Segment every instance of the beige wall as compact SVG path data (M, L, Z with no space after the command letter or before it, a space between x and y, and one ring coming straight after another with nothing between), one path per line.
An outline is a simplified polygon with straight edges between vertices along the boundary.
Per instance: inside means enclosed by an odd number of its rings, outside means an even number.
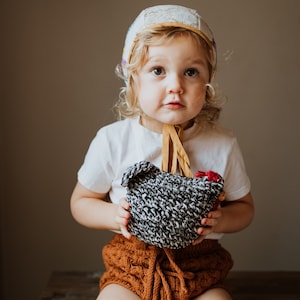
M0 3L1 24L4 34L1 44L2 55L1 126L4 130L1 145L1 241L2 271L4 294L1 299L37 299L52 270L95 270L103 268L101 260L101 248L108 241L110 234L85 229L72 220L69 210L69 197L76 180L76 174L89 144L97 129L114 120L110 109L117 97L120 82L115 78L114 69L120 58L124 36L128 26L139 11L148 4L167 3L172 1L83 1L74 0L14 1L5 0ZM300 146L299 141L299 86L300 64L299 54L300 4L299 0L226 0L173 1L197 8L206 19L215 32L219 53L219 72L217 80L228 98L222 118L225 125L233 129L238 136L252 181L257 212L253 225L241 233L226 236L223 241L225 246L230 249L236 261L235 269L246 270L300 270L300 241L298 217L300 206L298 184Z

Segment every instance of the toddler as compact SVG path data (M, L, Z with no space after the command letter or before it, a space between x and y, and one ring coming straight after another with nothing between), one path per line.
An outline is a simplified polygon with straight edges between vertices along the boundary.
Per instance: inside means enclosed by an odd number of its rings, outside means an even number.
M121 119L100 129L91 144L78 174L78 180L71 198L71 210L74 217L78 222L87 227L115 232L115 237L103 248L103 258L106 270L100 281L100 292L97 299L150 300L170 300L200 299L227 300L232 298L223 283L233 263L231 256L219 243L223 234L241 231L251 223L254 211L253 202L250 191L250 182L245 169L244 161L235 136L217 122L220 110L212 83L217 68L217 59L216 46L213 35L208 26L195 10L178 5L160 5L144 9L130 27L126 37L121 64L117 69L125 84L116 107ZM225 199L218 208L209 212L197 229L198 237L189 246L178 249L165 249L143 242L131 234L128 224L130 220L130 206L126 198L126 190L121 184L123 173L131 166L140 161L148 161L160 168L162 164L162 143L164 125L175 126L181 132L180 139L189 160L191 172L214 170L224 178Z

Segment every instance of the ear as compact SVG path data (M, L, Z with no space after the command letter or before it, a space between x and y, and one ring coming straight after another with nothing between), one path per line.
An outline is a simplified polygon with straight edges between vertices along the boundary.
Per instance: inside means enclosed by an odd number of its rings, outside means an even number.
M216 93L215 89L212 84L208 83L204 86L206 86L206 100L208 101L215 98Z

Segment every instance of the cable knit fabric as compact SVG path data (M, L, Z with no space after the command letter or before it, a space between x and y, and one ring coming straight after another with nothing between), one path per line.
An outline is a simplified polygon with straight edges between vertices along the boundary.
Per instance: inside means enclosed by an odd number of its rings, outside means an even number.
M113 283L121 285L137 294L143 300L186 300L191 299L201 294L210 288L215 287L227 288L222 283L232 266L233 262L229 253L221 246L217 240L205 240L201 243L197 245L175 250L157 247L143 242L134 237L129 240L125 238L120 234L116 234L112 241L103 248L103 258L106 270L100 281L100 288L102 289L106 286Z
M131 217L129 223L129 229L132 234L145 242L163 248L163 247L174 249L183 248L187 246L199 237L196 231L201 225L201 220L211 211L223 188L223 180L221 176L213 172L205 173L199 178L190 178L183 176L168 173L161 170L149 162L142 161L129 168L123 175L122 185L127 188L127 199L130 205L130 211Z

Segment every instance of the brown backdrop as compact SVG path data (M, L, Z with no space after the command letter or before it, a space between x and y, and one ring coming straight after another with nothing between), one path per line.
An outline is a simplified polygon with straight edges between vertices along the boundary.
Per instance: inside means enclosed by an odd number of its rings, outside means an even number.
M102 270L101 249L112 234L85 229L72 220L69 209L69 198L76 180L76 172L81 164L89 143L99 127L114 120L110 109L117 97L121 82L114 76L114 68L120 59L124 37L130 23L140 10L150 4L167 3L171 1L100 1L56 0L30 1L3 0L0 5L1 39L1 213L1 255L2 299L37 299L52 270ZM300 62L299 58L300 4L299 0L230 0L226 1L208 0L174 1L198 9L208 22L215 33L219 56L219 70L217 81L228 98L222 117L224 124L234 130L238 136L252 181L257 212L253 225L243 232L226 236L223 241L235 257L235 270L300 270L300 239L298 221L300 206L298 186L299 158L299 84Z

